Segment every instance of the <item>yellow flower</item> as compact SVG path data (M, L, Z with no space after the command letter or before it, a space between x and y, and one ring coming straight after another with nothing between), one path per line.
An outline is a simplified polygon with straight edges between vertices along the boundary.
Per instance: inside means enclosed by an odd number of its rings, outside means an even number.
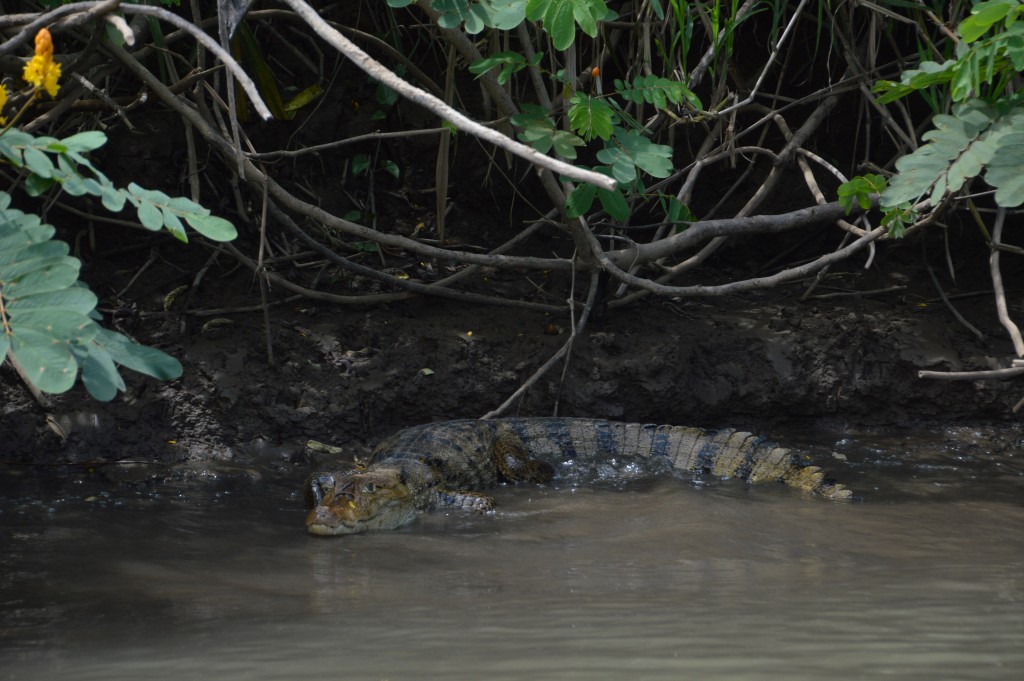
M59 87L58 83L61 73L60 64L53 61L53 47L52 38L47 28L41 28L37 34L35 40L35 55L25 67L22 79L38 88L42 87L52 97L56 97Z
M6 125L6 118L2 115L3 109L6 105L8 99L8 95L7 90L5 85L0 84L0 126Z

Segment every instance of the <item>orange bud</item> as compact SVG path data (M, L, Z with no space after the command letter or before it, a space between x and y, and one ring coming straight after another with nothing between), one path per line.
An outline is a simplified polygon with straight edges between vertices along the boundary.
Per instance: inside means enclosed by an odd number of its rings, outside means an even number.
M50 32L44 27L39 30L35 38L35 51L36 55L48 57L52 58L53 48L52 38Z
M596 78L599 77L601 72L599 67L597 66L596 66L592 68L591 73L592 77Z

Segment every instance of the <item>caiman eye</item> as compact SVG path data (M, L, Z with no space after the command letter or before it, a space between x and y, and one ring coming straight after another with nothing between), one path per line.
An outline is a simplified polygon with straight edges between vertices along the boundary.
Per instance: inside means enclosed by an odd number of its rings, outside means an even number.
M362 488L362 492L367 494L371 494L375 493L376 489L376 485L372 481L364 484Z

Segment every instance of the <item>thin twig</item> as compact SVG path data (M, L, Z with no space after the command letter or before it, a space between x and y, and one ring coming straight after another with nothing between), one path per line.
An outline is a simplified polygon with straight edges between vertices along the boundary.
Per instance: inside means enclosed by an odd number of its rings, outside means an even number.
M942 301L946 306L957 321L971 332L980 340L984 340L984 334L966 320L953 305L944 292L930 264L926 262L926 267L932 282Z
M765 65L760 74L755 84L746 98L731 105L720 111L712 114L721 117L733 112L753 102L769 70L775 63L776 57L799 18L802 10L808 0L801 0L793 15L776 44L774 45L771 53L765 62Z
M993 248L990 255L990 268L999 320L1009 334L1014 345L1015 351L1018 357L1024 356L1024 340L1021 336L1020 330L1009 316L999 262L1000 258L1000 252L999 248ZM997 212L996 218L992 232L992 244L1000 244L1006 212L1001 206Z
M573 345L576 335L580 334L588 321L590 312L596 299L598 273L593 273L587 303L580 317L579 321L574 327L574 332L558 351L554 354L539 368L511 395L498 407L480 417L482 419L488 419L498 417L557 363L560 359L569 353Z

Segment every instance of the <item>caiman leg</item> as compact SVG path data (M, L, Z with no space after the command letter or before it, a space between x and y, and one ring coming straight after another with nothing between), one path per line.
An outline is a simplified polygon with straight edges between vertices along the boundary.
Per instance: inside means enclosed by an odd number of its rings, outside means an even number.
M510 430L503 428L497 434L493 448L493 454L496 465L501 475L510 482L550 483L554 476L554 468L545 462L530 458L527 453L520 437Z

